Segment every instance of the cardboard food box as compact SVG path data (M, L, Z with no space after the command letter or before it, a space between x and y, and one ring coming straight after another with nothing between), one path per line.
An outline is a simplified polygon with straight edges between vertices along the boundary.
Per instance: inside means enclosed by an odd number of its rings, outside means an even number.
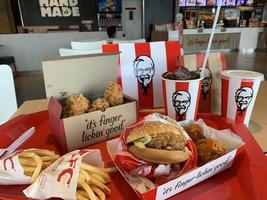
M124 103L120 105L107 108L104 112L100 111L91 112L80 115L62 119L61 117L62 107L61 102L64 102L71 94L81 93L92 101L98 97L103 96L104 90L108 82L112 80L116 82L118 67L118 53L108 53L104 54L98 54L78 56L60 57L44 59L42 63L45 83L46 95L49 99L48 108L52 129L55 136L60 145L65 152L88 146L95 143L112 138L118 135L123 128L135 122L137 118L137 104L135 100L124 96Z
M201 125L203 129L205 137L210 138L216 139L226 150L226 154L199 167L195 168L172 180L168 181L163 184L159 185L154 184L151 180L143 176L140 176L134 173L128 173L116 163L115 158L121 147L119 138L114 139L107 142L107 148L109 153L115 164L121 173L124 177L141 199L154 199L159 200L166 199L179 193L221 172L226 169L230 168L236 158L244 149L245 144L240 137L236 135L228 129L222 130L216 130L212 128L207 127L201 119L195 122L184 121L179 123L181 125L196 123ZM160 122L168 121L168 123L178 123L166 116L159 114L155 113L145 117L145 121L162 121ZM134 125L130 126L133 127Z

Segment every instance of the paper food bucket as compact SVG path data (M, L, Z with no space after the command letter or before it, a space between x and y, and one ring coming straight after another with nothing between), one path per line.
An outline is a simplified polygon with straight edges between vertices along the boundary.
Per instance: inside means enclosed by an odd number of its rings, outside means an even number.
M222 85L221 106L221 116L230 119L238 123L242 123L248 126L251 115L258 91L259 90L260 82L264 79L264 75L262 73L250 71L242 70L226 70L221 72Z
M200 79L186 80L173 80L167 79L162 77L162 81L165 112L166 115L178 121L188 120L192 120L196 119L197 114L201 89L201 85L202 83L203 77L198 78Z
M157 108L163 106L163 100L161 80L161 74L166 71L173 71L178 68L176 64L177 60L177 56L180 56L181 52L180 45L178 41L168 41L166 42L163 41L159 42L133 43L111 44L103 45L102 48L103 52L121 52L119 56L120 64L118 75L118 83L121 84L124 94L128 96L138 100L139 109L150 108Z
M222 71L227 69L225 54L222 52L217 52L215 53L210 53L208 57L207 64L204 73L204 78L202 82L200 99L199 102L199 108L198 113L216 113L220 114L221 104L221 80L219 76ZM205 56L205 53L198 53L196 54L191 54L178 57L178 66L183 66L187 68L191 71L199 69L203 64Z

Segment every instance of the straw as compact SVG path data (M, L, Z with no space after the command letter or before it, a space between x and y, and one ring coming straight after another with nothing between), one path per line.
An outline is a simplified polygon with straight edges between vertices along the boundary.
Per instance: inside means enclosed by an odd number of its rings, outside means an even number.
M216 27L220 11L222 3L222 0L219 0L219 2L216 12L215 17L212 28L211 34L209 38L207 49L205 55L203 65L201 68L201 72L200 75L203 76L204 76L205 66L206 68L208 57L209 55L212 42Z

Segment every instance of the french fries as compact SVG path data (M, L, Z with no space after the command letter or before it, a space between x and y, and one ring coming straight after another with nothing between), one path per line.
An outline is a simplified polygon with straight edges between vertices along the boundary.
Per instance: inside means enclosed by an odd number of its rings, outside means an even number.
M111 191L110 190L106 185L107 183L111 181L110 177L108 173L117 171L114 169L116 168L101 168L86 164L82 162L81 165L78 180L78 182L76 194L78 200L104 200L106 199L106 195L110 195Z
M38 177L42 170L43 170L59 157L60 156L56 154L52 151L44 149L29 149L29 150L19 153L19 161L24 171L24 175L29 176L31 176L31 181L34 182Z

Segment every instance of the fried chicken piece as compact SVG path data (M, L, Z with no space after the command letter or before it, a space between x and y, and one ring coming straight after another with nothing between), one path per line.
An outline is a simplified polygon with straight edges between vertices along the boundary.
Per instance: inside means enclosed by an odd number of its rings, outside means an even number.
M203 133L203 130L201 126L197 124L192 124L183 128L185 129L185 130L193 141L196 142L199 140L204 139L205 139L205 137Z
M187 142L187 141L184 135L175 134L172 132L168 132L164 133L152 135L151 134L152 138L151 141L145 145L148 147L157 149L174 150L183 150Z
M69 117L79 115L88 112L90 108L90 102L87 98L82 95L84 94L73 94L67 99L65 105L63 109L63 117Z
M109 102L110 105L113 106L119 105L123 103L123 96L122 89L120 85L112 81L110 81L107 85L104 92L104 98L106 98Z
M98 110L101 110L103 113L109 106L109 101L108 103L107 99L103 98L99 98L95 100L94 100L91 107L90 112Z
M198 161L198 165L201 166L212 160L216 159L221 156L225 154L226 154L226 150L223 147L218 141L211 138L205 138L207 139L202 139L196 142L195 141L195 145L197 150Z

